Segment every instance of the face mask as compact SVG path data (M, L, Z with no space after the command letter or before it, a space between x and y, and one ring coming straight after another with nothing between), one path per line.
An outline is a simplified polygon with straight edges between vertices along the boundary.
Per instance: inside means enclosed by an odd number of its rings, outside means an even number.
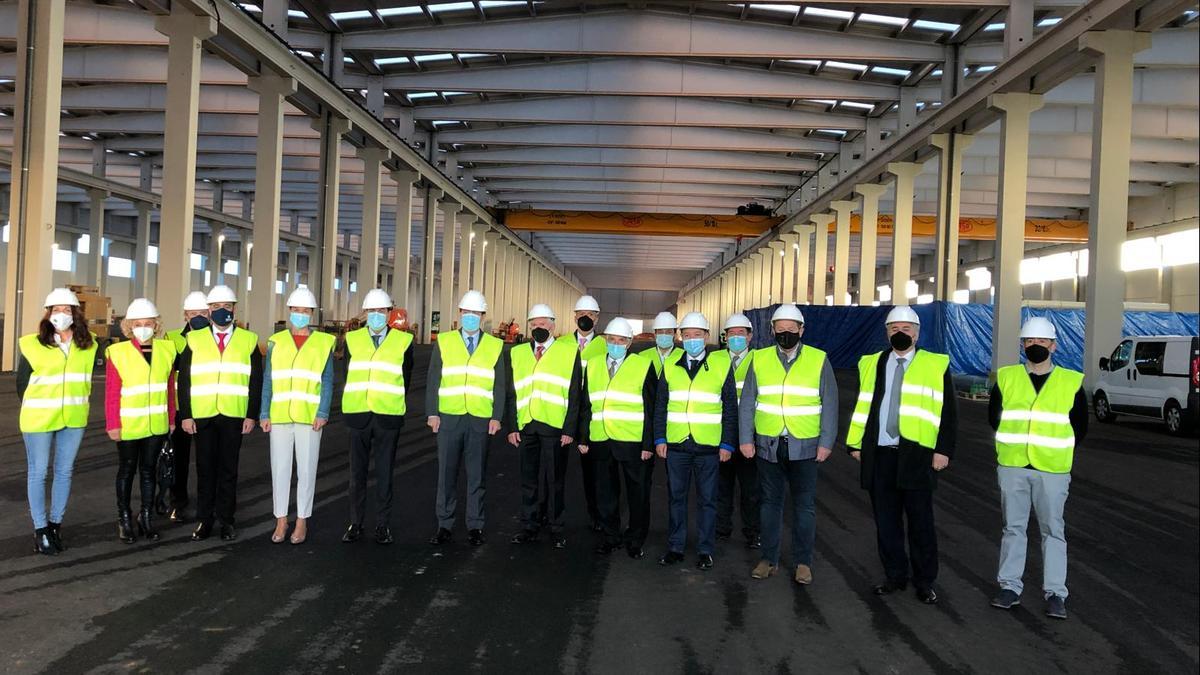
M608 343L607 346L607 352L610 358L616 360L620 360L624 358L627 352L628 347L625 345Z
M383 330L387 323L387 314L382 312L368 312L366 322L370 330L377 333Z
M57 331L64 331L73 325L73 316L69 313L53 313L49 318L50 323L52 324Z
M590 317L585 315L578 318L576 322L578 327L582 332L587 333L593 329L594 325L594 320Z
M152 327L146 327L134 327L131 332L138 342L142 344L147 344L153 337L156 330Z
M211 312L212 321L218 326L223 327L230 325L233 320L233 313L230 309L220 308Z
M188 320L188 325L191 330L202 330L208 327L210 322L208 318L202 315L197 315Z
M310 323L311 317L309 314L298 312L290 312L289 319L290 323L297 329L302 330L308 327Z
M705 351L705 340L700 338L683 339L683 348L689 356L696 357Z
M473 333L479 330L481 319L480 315L472 314L463 314L461 318L461 328L469 333Z
M1025 347L1024 352L1027 359L1030 363L1037 364L1044 363L1050 356L1050 350L1045 346L1037 344L1033 344Z
M655 339L656 346L660 349L665 350L672 348L674 345L674 336L670 334L656 334Z
M550 330L539 327L532 329L531 334L534 341L538 343L543 343L550 338Z
M745 351L748 345L748 339L746 336L736 335L727 337L727 343L728 347L732 352L739 353Z
M908 350L913 344L913 338L907 334L902 332L898 332L891 335L889 339L889 343L895 350L903 352Z
M787 350L794 349L800 342L800 336L799 332L784 331L773 334L776 342L782 349Z

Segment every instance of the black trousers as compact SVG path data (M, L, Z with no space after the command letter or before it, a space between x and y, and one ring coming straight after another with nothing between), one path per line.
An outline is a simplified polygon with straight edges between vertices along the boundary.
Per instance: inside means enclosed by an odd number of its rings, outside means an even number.
M870 494L877 531L878 550L888 581L904 583L911 579L917 588L930 588L936 579L938 571L937 543L932 500L932 490L901 490L896 487L898 454L895 448L880 448L875 454L875 464ZM906 528L908 547L907 556L905 550Z
M212 523L215 517L227 525L233 525L236 506L236 492L242 435L243 418L219 416L196 421L197 429L195 437L197 488L197 519L202 522Z
M115 483L118 514L129 512L134 474L140 475L140 497L142 510L153 509L156 485L157 459L159 450L162 446L165 436L151 436L146 438L117 442L118 458L118 469Z
M190 503L188 492L188 484L190 473L192 436L178 427L171 435L172 444L174 453L174 480L171 492L173 508L181 510L187 507Z
M553 534L560 535L564 528L564 515L565 479L570 448L560 445L561 431L554 430L552 434L533 430L528 426L521 432L520 457L521 487L521 522L523 529L537 531L545 521Z
M372 416L371 421L363 428L350 428L350 474L349 491L352 523L362 525L365 517L368 473L372 457L374 458L374 467L376 514L376 527L389 526L393 497L393 477L394 463L398 441L402 428L390 428L380 424L378 416Z
M610 462L607 475L598 472L594 457L590 451L588 455L580 455L580 460L585 497L590 521L599 524L603 516L600 510L597 489L599 482L608 481L610 485L615 485L618 491L617 498L618 500L620 485L618 477L618 468L615 463ZM569 448L573 453L577 453L577 445L573 443Z
M592 445L586 457L591 457L594 464L595 488L600 523L606 543L623 545L629 548L640 548L644 545L648 532L650 513L650 496L653 458L644 461L640 459L641 444L633 443L600 442ZM620 505L622 476L625 484L626 507L628 511L628 527L621 533Z
M761 530L760 523L760 509L761 499L756 458L746 458L739 452L734 452L730 460L720 464L718 472L718 507L716 531L719 536L729 536L733 530L732 518L734 507L734 497L735 487L739 489L739 504L743 535L748 539L758 536Z

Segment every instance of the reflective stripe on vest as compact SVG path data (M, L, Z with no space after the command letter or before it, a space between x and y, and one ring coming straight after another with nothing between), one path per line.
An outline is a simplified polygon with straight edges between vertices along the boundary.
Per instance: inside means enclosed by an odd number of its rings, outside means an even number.
M154 339L151 344L151 361L147 362L141 350L130 341L120 342L109 347L106 353L121 378L120 402L120 434L122 440L131 440L164 435L169 432L168 386L177 354L173 342L167 339Z
M722 403L721 393L731 367L727 352L718 351L709 353L693 379L688 377L687 369L674 360L664 365L664 375L668 389L667 424L667 443L678 444L690 437L699 445L714 447L719 446L721 441Z
M902 380L899 410L899 427L900 437L930 449L935 448L941 421L941 414L944 397L944 377L949 364L949 356L923 350L916 350ZM876 381L876 369L881 356L877 353L863 356L859 362L859 391L847 438L847 447L861 449L867 421L873 399Z
M755 350L748 349L735 370L735 384L737 396L739 403L745 380L751 366ZM726 350L732 364L733 354L728 350Z
M798 357L786 371L774 346L756 350L753 367L756 379L757 395L754 421L756 434L777 438L783 433L785 426L789 435L796 439L809 439L819 436L822 405L820 394L820 381L827 353L806 344L800 348Z
M65 428L86 428L89 411L89 400L97 343L93 335L92 347L80 350L73 342L66 355L57 345L46 346L39 343L37 334L29 334L19 340L20 351L33 371L21 402L19 426L21 433L35 433L55 431Z
M448 415L468 415L485 419L493 419L494 401L495 368L502 354L503 342L496 337L479 332L480 338L473 353L468 352L460 330L439 335L436 345L442 362L441 378L438 384L438 413Z
M608 374L608 358L606 354L593 357L587 361L587 385L592 414L589 430L590 440L594 442L609 440L624 442L637 442L642 440L646 416L643 388L647 374L652 367L649 360L637 354L629 354L624 359L611 380Z
M191 413L194 419L205 419L219 416L245 418L252 413L248 410L251 369L251 356L257 348L257 334L243 329L234 329L223 353L218 349L217 342L211 330L191 331L187 334L188 347L192 353L190 372Z
M524 344L510 351L513 370L514 385L519 429L523 429L529 422L536 420L556 429L561 429L565 421L570 391L570 380L579 355L577 345L563 339L556 339L543 354L540 360L535 359L532 342L527 349Z
M368 412L387 415L404 415L406 411L406 385L403 375L403 359L413 340L412 334L397 330L389 330L377 350L368 328L364 327L346 334L346 344L351 356L343 392L342 412L351 414Z
M295 340L290 331L284 330L273 335L268 341L271 346L271 401L268 413L273 424L297 423L302 424L312 424L316 418L321 398L322 375L336 342L333 335L316 331L311 332L298 350L295 345Z
M1075 439L1069 414L1083 381L1083 373L1059 367L1053 369L1039 391L1035 390L1024 365L1003 366L997 373L996 383L1000 391L1003 408L996 436L997 459L1000 465L1011 467L1033 466L1036 470L1054 473L1069 473L1072 467Z

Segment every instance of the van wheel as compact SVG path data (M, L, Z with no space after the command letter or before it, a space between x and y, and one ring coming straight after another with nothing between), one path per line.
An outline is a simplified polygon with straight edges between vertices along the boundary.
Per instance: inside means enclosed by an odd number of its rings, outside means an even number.
M1173 435L1181 435L1188 431L1187 426L1184 421L1182 411L1178 403L1173 400L1170 400L1165 404L1163 418L1166 426L1169 433Z
M1094 394L1093 403L1095 417L1102 423L1110 423L1114 422L1116 418L1116 414L1112 412L1105 394L1101 391Z

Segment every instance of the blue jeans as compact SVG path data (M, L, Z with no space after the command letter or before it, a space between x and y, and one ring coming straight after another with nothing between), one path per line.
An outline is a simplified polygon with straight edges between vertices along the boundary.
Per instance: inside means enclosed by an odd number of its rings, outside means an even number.
M38 529L46 527L49 522L62 523L69 497L74 461L84 433L84 428L64 428L53 432L23 433L27 452L28 478L27 488L29 505L34 527ZM45 484L50 462L52 443L54 447L53 474L50 511L47 519L45 500Z
M686 545L687 535L689 490L691 481L695 476L697 496L697 553L711 555L714 551L715 539L719 458L717 454L698 454L678 449L677 445L668 448L666 460L668 478L670 507L669 512L668 547L670 551L682 553Z
M818 472L817 462L813 459L772 462L757 457L759 483L761 492L762 558L773 565L779 565L785 491L790 488L792 507L792 565L802 564L811 566L812 562L815 536L815 491Z

